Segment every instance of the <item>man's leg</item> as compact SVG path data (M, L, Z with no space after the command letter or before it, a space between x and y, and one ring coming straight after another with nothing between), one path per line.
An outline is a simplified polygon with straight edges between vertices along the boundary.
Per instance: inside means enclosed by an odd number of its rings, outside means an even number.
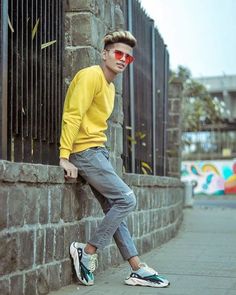
M133 192L119 177L115 172L108 159L108 152L102 148L95 149L89 149L81 153L77 153L70 158L71 162L76 165L81 176L97 191L104 197L100 202L104 210L106 211L104 219L93 236L88 242L87 247L93 252L97 249L103 249L110 241L113 235L123 257L128 260L132 268L130 276L125 281L126 284L131 285L138 285L158 287L165 287L169 285L169 281L161 277L160 277L156 271L150 268L145 264L140 263L139 257L137 255L137 251L124 220L129 213L134 209L136 202Z
M111 164L108 159L108 151L104 148L98 148L94 149L89 149L80 153L73 154L70 159L71 162L78 167L79 174L97 191L108 200L110 207L101 223L94 234L88 242L92 245L99 249L103 249L108 244L118 228L126 217L134 208L136 204L136 200L133 192L120 178L115 172ZM126 249L128 258L137 254L135 247L131 245L132 249L129 250L129 245L125 246L123 245ZM130 236L125 224L121 226L125 229L125 234Z

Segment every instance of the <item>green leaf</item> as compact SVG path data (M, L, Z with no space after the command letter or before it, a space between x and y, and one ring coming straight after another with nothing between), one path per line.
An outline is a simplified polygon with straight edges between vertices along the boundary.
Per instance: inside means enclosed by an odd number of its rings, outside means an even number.
M8 24L10 29L12 33L14 33L14 29L11 23L9 16L8 17Z
M143 174L148 174L145 168L141 167L141 171L142 169Z
M152 171L152 169L149 165L149 164L143 161L141 161L141 167L148 169L151 173Z
M47 47L52 45L53 44L57 42L57 40L55 40L42 44L41 45L41 49L43 49Z
M133 137L129 136L127 136L127 139L134 144L137 144L137 142Z
M32 31L32 40L33 40L35 36L38 29L39 22L39 18L38 18L34 27Z

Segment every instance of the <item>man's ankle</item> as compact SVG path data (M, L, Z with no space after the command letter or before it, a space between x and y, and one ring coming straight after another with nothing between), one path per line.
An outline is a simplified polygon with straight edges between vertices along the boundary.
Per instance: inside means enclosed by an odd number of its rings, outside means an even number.
M97 249L95 249L97 248L87 243L84 249L84 252L89 255L91 255L95 254Z

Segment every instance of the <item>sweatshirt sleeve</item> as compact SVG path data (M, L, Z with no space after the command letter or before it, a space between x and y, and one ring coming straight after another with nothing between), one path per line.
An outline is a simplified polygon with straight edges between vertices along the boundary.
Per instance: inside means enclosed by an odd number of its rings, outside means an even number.
M62 118L62 127L60 141L60 158L68 158L72 150L72 147L78 133L82 119L84 115L87 111L92 103L93 99L95 95L99 90L99 76L97 72L93 71L86 71L86 70L78 73L75 77L71 83L67 92L64 104L64 108Z

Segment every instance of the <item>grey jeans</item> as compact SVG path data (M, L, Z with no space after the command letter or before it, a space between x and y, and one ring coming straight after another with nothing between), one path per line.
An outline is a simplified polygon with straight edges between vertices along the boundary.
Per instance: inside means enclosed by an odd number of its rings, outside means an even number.
M70 160L78 169L79 174L86 180L91 187L105 214L104 218L98 227L95 233L88 242L90 244L101 250L111 241L112 235L124 259L127 260L132 257L138 255L137 251L125 221L124 220L127 216L136 206L136 199L133 192L121 179L115 172L109 160L109 153L106 148L100 147L93 148L90 148L84 151L72 154L71 153Z

